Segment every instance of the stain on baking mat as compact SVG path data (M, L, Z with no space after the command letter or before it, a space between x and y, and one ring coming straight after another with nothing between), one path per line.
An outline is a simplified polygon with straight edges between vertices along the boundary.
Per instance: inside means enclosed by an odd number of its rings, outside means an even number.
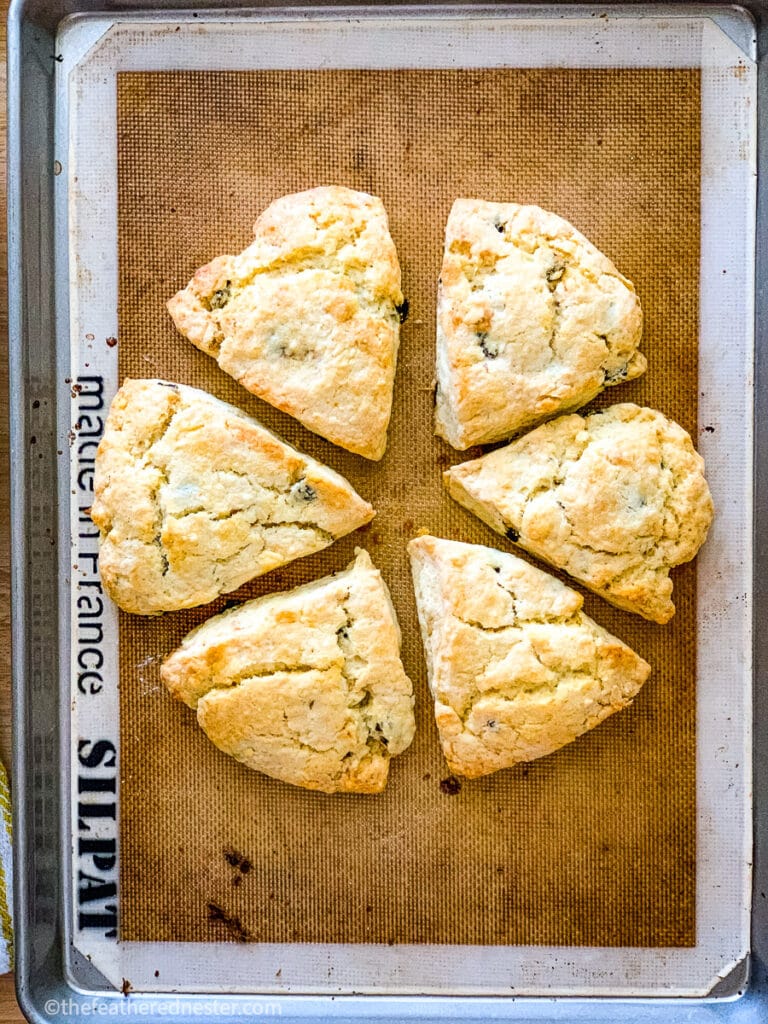
M655 626L587 595L587 612L645 656L655 671L633 706L551 757L472 782L453 780L440 754L427 687L404 543L416 530L512 549L510 545L449 500L441 487L440 470L466 458L432 437L436 281L447 213L455 196L538 203L570 219L635 282L644 306L648 374L610 391L597 404L631 400L657 407L696 433L699 212L699 78L696 70L569 70L133 73L118 78L120 377L160 376L203 388L255 415L291 442L344 473L379 512L371 526L307 559L299 560L208 606L151 619L121 615L121 919L123 940L430 943L685 946L695 942L695 566L674 572L677 613L668 627ZM164 303L210 257L243 249L258 213L279 195L324 183L341 183L382 196L401 259L409 316L404 324L388 453L377 465L336 448L249 394L174 331ZM303 791L250 772L212 747L189 709L172 701L158 681L159 661L188 631L227 603L300 583L348 564L356 544L366 546L391 587L403 633L403 658L417 693L418 734L409 752L393 761L388 789L382 796L327 796Z

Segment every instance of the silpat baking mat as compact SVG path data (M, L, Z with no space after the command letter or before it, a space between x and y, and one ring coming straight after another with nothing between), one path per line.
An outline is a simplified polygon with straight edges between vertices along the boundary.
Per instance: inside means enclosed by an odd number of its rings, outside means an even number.
M406 541L422 528L441 536L513 548L445 497L440 470L479 452L457 454L432 434L436 286L447 214L455 196L537 203L570 219L635 282L645 311L646 376L607 392L600 404L631 400L660 409L697 436L700 73L692 69L341 71L122 74L118 80L119 378L156 376L201 387L254 415L293 444L342 472L378 511L371 526L313 556L269 574L211 605L154 619L120 615L120 936L127 941L249 939L260 942L522 944L687 947L695 942L695 566L674 572L676 614L669 626L655 626L586 594L586 611L649 660L654 672L633 706L551 757L453 788L437 742L405 550ZM377 465L333 447L248 393L175 332L164 302L213 256L245 248L256 216L278 195L336 182L382 196L401 261L411 316L403 328L388 452ZM357 544L367 548L391 588L403 634L403 659L417 694L417 736L409 752L393 761L388 788L381 797L327 796L305 792L249 771L212 747L189 709L172 701L159 682L159 664L190 629L234 600L294 586L347 565ZM231 862L247 859L246 874Z

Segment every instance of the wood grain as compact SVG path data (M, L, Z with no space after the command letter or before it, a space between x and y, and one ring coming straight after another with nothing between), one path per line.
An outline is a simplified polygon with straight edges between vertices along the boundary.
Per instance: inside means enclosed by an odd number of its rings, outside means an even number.
M26 1019L19 1008L16 999L13 975L5 975L0 980L0 1024L19 1024Z
M19 1007L16 999L14 978L11 973L0 978L0 1024L20 1024L26 1020Z

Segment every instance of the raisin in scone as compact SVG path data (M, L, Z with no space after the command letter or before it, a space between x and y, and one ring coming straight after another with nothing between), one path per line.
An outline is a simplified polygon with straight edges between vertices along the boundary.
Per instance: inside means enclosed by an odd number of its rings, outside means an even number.
M124 383L112 402L104 434L96 455L95 496L90 515L101 532L99 567L104 589L124 611L147 615L200 605L294 559L311 554L370 521L375 512L338 473L294 449L239 410L195 388L156 380L131 380Z
M646 359L638 350L642 329L642 310L632 285L600 251L563 218L534 206L461 199L455 201L448 220L438 296L436 432L457 449L505 439L548 417L583 406L606 387L640 376L646 368Z
M567 744L631 702L650 673L650 666L628 647L581 612L583 598L561 582L515 556L485 547L423 536L409 543L416 597L437 724L444 755L453 773L473 778L549 754Z
M167 307L179 331L249 391L299 420L304 426L344 448L373 460L383 457L391 408L403 299L397 255L382 202L378 198L343 187L322 187L276 199L255 222L253 243L238 256L220 256L197 272L187 287L170 300Z
M659 623L666 623L674 613L670 568L693 559L705 540L713 517L713 505L702 462L687 431L656 410L625 403L583 417L575 413L546 423L504 447L448 470L444 476L450 495L497 531L538 557L563 570L613 604Z
M161 677L172 695L197 711L197 721L215 746L255 770L297 786L327 792L379 793L386 787L390 758L403 752L410 744L415 730L412 687L400 660L400 632L386 585L366 552L357 548L356 559L347 570L289 591L262 597L210 619L188 635L162 665Z

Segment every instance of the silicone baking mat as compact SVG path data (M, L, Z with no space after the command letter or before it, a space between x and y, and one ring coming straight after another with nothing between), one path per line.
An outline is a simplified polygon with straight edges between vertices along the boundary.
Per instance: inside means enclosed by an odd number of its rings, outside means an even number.
M695 435L697 427L697 341L699 254L699 71L692 69L546 69L122 73L118 78L119 378L157 376L201 387L253 414L292 443L342 472L379 512L370 527L205 607L152 619L120 615L121 817L120 937L127 940L652 946L689 946L695 942L695 566L674 572L676 615L667 627L650 624L586 594L586 611L649 660L654 672L633 706L553 756L473 782L449 783L433 723L405 548L416 531L514 549L445 496L440 470L479 452L456 453L432 435L436 287L446 218L455 196L536 203L571 220L635 282L645 311L646 376L607 392L600 404L633 401L660 409ZM334 447L248 393L175 332L164 303L210 257L244 249L259 211L279 195L330 182L348 185L382 196L399 253L411 313L403 329L387 457L376 465ZM293 586L347 565L357 544L367 548L391 588L403 634L403 659L417 694L417 735L409 752L393 761L388 789L381 797L329 796L305 792L249 771L212 747L189 709L174 702L159 684L159 664L189 630L230 602Z

